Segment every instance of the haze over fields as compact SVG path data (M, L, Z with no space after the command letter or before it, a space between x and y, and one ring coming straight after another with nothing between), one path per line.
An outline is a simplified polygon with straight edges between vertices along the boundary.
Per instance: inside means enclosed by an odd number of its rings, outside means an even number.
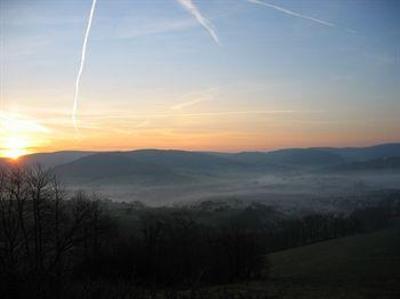
M357 194L363 192L385 189L399 188L400 170L400 144L384 144L365 148L322 148L288 149L266 152L217 153L213 152L194 152L171 150L142 150L123 152L61 152L46 154L35 154L23 157L18 163L29 165L40 164L44 167L50 167L71 190L81 189L99 192L113 200L130 202L137 201L152 205L188 204L205 200L222 200L259 201L280 206L285 209L313 209L318 207L326 209L332 208L332 198Z

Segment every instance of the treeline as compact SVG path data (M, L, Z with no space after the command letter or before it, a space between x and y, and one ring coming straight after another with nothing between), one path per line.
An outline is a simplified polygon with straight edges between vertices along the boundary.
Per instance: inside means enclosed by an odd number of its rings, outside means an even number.
M135 228L131 231L125 230L117 217L107 210L106 205L94 195L89 196L81 192L68 196L54 176L50 172L37 168L26 170L17 168L4 170L0 174L0 294L13 298L71 298L70 294L87 283L106 282L112 285L118 285L124 282L136 288L143 288L152 290L162 288L193 288L198 286L262 278L265 273L264 260L265 251L255 233L230 227L216 229L197 223L184 211L168 214L143 213L136 221Z
M102 200L98 196L77 192L71 196L66 193L55 176L41 168L25 169L14 168L0 171L0 297L5 298L73 298L148 298L162 291L176 297L180 290L197 290L204 286L268 278L268 268L267 253L357 233L376 230L388 226L400 209L400 200L398 196L385 198L373 205L358 208L346 215L326 214L314 214L301 217L283 215L273 208L255 202L244 208L236 209L208 202L199 206L183 208L148 208L138 203L133 204L113 203Z
M27 287L31 286L32 296L36 293L37 297L62 281L82 260L96 252L103 242L106 230L111 228L107 218L103 213L98 201L94 198L90 199L82 193L78 193L71 198L67 198L66 194L55 177L40 168L25 170L17 168L0 171L0 267L1 293L17 298L20 293L25 294Z
M305 245L313 243L342 237L350 235L378 230L386 227L390 225L391 217L391 210L376 206L378 207L372 207L360 208L354 211L350 215L330 214L331 213L309 215L299 218L287 219L281 222L277 230L266 234L265 238L271 252Z
M177 211L171 214L147 213L138 219L138 231L134 233L122 231L110 248L104 247L100 255L94 255L92 259L88 259L78 268L80 276L98 279L128 278L139 285L149 287L190 287L208 284L215 284L263 278L265 266L264 260L265 250L254 232L245 231L234 227L218 228L211 228L195 222L189 213Z
M221 214L221 218L226 218L221 222L220 220L217 225L233 225L242 229L255 233L263 248L268 252L272 252L301 246L313 243L342 237L359 233L363 233L375 231L390 226L395 218L400 216L400 193L396 191L389 193L375 194L375 200L364 204L361 200L357 207L347 212L346 214L329 212L308 214L303 216L293 215L284 215L280 213L273 208L260 203L252 203L245 207L235 212L235 208L230 207L217 202L207 202L206 206L201 203L198 208L208 211L209 214ZM231 209L231 215L228 217L222 215ZM196 207L192 212L196 214Z

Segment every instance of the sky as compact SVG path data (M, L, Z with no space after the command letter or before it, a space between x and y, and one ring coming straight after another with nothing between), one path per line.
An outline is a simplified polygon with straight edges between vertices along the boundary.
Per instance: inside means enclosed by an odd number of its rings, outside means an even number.
M125 150L143 148L167 148L208 151L258 151L289 147L334 146L357 146L400 141L400 1L368 0L342 0L328 1L306 0L98 0L87 45L85 61L80 82L77 111L77 130L71 120L76 82L82 51L82 46L92 0L0 0L1 73L0 112L0 155L67 150Z

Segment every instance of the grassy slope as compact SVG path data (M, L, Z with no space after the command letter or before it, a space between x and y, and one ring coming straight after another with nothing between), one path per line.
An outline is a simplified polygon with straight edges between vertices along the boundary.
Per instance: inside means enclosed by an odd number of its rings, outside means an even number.
M373 233L353 236L324 242L271 254L271 271L274 277L287 277L325 279L350 279L354 280L363 279L386 279L395 276L400 279L400 230L392 229ZM397 269L393 266L398 265Z
M400 298L400 230L397 228L374 233L354 236L319 243L276 253L270 255L271 269L271 276L273 283L280 293L286 293L291 297L306 298L384 298Z
M292 298L312 299L317 298L344 298L348 299L369 298L400 298L400 229L396 228L373 233L353 236L318 243L275 253L269 255L271 278L266 282L252 282L245 285L232 285L227 288L234 292L243 294L247 298Z

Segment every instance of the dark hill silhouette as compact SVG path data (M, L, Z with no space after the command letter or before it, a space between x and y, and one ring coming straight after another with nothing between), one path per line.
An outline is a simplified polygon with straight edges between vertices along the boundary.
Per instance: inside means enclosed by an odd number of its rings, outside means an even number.
M337 154L341 156L344 159L349 162L354 161L352 162L359 161L364 161L383 158L400 156L400 143L392 143L388 144L383 144L367 147L362 147L340 148L319 148L321 150Z
M267 160L276 163L286 165L298 166L317 167L322 166L333 165L338 164L343 162L343 158L339 154L317 149L309 148L311 149L290 149L280 150L272 152L267 153L266 156Z
M396 144L385 144L363 148L322 148L286 149L269 152L214 153L173 150L158 150L154 149L119 152L107 152L95 153L91 152L69 151L29 155L21 158L18 163L30 166L38 163L47 168L54 168L55 172L64 178L71 180L95 180L127 177L137 180L141 178L160 181L171 181L175 182L192 178L252 174L284 173L293 170L308 171L319 170L338 171L346 169L390 169L397 168L397 162L393 157L400 157L400 143ZM8 164L7 159L0 159L0 166ZM390 158L390 162L379 159ZM359 162L367 162L363 164L356 164Z
M379 171L400 172L400 156L398 157L391 157L375 159L364 161L353 162L341 164L328 169L329 170L335 172L367 172L374 171L372 172Z
M83 157L88 156L95 152L75 151L60 151L62 152L46 153L40 153L27 155L21 158L19 162L23 164L23 165L32 166L36 164L39 164L45 168L52 168L59 165L71 162Z
M223 157L219 157L201 152L196 152L173 150L140 150L123 153L128 157L140 161L150 163L154 163L161 166L179 169L189 171L211 172L233 170L241 170L248 167L247 163L243 163L230 160Z
M236 154L228 154L223 156L199 152L193 152L173 150L138 150L127 152L112 152L92 154L68 163L55 167L54 171L63 178L69 180L94 180L111 178L134 177L137 181L140 177L154 180L175 182L183 180L190 180L194 178L239 175L263 171L275 171L279 168L265 160L262 164L257 161L242 159L235 159Z
M139 151L97 153L76 160L72 162L57 166L53 170L60 176L68 181L81 180L89 180L130 178L135 181L166 182L175 182L191 180L193 176L212 176L230 172L234 173L249 170L250 166L246 164L215 156L204 153L169 150L164 151L160 150L137 150Z
M55 173L68 181L73 180L91 180L126 177L135 177L139 176L143 178L154 179L166 178L178 177L178 175L168 168L149 162L145 162L133 159L127 153L111 152L106 153L98 153L87 156L66 164L61 165L54 168Z

